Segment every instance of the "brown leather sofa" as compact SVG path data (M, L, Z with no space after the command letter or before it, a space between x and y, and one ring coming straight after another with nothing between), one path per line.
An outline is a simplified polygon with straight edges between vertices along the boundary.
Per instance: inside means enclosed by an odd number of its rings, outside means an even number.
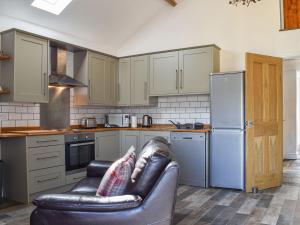
M157 146L154 142L149 144L147 149L156 148L153 152L143 171L134 184L127 189L128 195L112 197L96 197L96 191L101 180L104 174L111 164L110 162L93 161L87 168L87 178L81 181L69 192L65 194L60 194L42 195L37 198L33 202L37 207L33 212L31 216L31 225L153 225L171 225L174 209L177 187L178 174L179 172L178 164L170 159L170 157L165 157L158 152ZM165 150L170 148L163 147Z

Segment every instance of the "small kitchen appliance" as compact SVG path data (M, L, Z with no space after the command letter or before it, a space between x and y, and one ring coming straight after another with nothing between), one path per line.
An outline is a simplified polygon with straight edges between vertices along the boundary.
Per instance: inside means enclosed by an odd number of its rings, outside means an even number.
M137 128L137 116L131 116L131 127L133 128Z
M105 117L106 121L105 123L105 127L129 127L130 123L130 115L128 114L107 114Z
M81 128L85 129L92 128L96 128L97 126L97 122L95 117L85 117L81 119L81 124L80 122Z
M142 127L151 127L152 125L152 117L148 115L144 115L142 121Z

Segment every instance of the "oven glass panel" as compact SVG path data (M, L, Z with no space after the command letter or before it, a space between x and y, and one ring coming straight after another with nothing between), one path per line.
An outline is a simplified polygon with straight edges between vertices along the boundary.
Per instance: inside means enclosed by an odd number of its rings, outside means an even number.
M84 168L92 161L95 159L95 149L94 151L95 146L94 143L88 142L90 143L82 143L66 144L66 170L69 171Z

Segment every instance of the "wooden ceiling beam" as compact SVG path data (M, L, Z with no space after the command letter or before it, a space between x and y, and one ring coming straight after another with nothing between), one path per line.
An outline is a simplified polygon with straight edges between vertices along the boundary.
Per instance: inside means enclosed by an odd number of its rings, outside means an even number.
M165 0L174 7L178 4L177 3L176 0Z

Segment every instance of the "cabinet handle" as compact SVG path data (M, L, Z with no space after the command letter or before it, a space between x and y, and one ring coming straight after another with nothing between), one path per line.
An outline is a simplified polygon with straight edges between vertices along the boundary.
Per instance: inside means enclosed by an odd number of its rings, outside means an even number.
M178 71L176 68L176 90L178 90L179 86L178 88L179 84L179 79L178 74L179 76Z
M181 85L181 89L185 88L184 87L184 83L183 74L183 70L182 69L180 70L181 76L181 82L180 80Z
M148 86L148 82L144 82L144 99L147 100Z
M44 143L53 142L57 142L60 140L55 139L51 139L51 140L37 141L37 143Z
M58 156L50 156L48 157L38 157L37 160L43 160L55 158L58 158Z
M57 175L56 177L50 178L49 179L37 180L38 183L42 183L50 181L55 180L59 178Z
M46 90L48 86L48 84L47 73L44 73L44 96L46 96Z
M120 95L121 87L120 83L118 83L118 101L120 101Z
M82 179L85 177L73 177L73 180L77 180Z
M89 78L88 82L89 88L88 86L89 90L89 99L91 99L91 80Z

